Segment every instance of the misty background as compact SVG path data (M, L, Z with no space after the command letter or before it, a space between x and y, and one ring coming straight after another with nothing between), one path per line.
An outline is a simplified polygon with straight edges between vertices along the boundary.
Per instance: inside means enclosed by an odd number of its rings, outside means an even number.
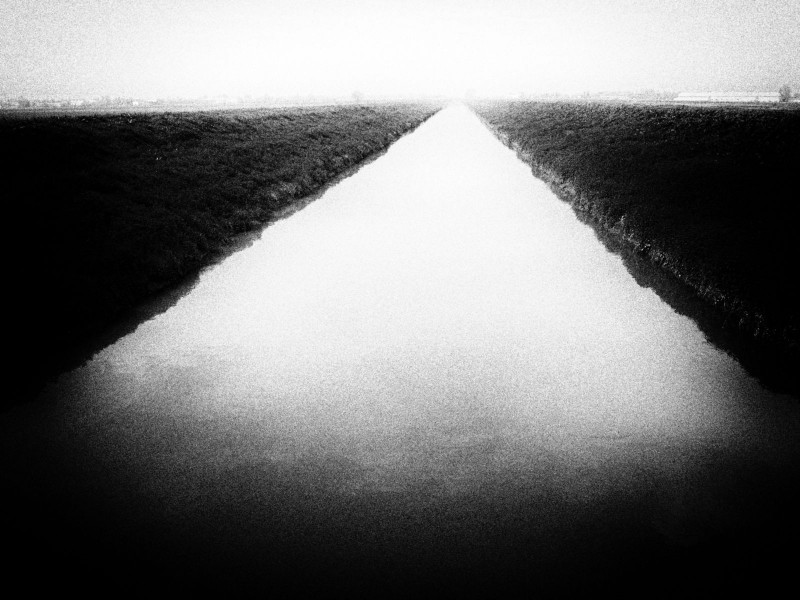
M607 90L653 90L776 91L782 85L800 88L800 3L795 0L458 0L346 0L340 1L158 0L4 0L0 6L0 96L53 97L121 96L150 99L171 97L295 95L366 96L438 95L445 96L597 92Z

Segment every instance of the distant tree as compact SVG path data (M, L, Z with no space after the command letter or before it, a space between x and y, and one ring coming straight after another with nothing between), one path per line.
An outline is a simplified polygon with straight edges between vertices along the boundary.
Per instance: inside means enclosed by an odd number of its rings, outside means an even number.
M780 101L783 102L789 102L791 98L792 94L791 89L789 85L784 85L779 89Z

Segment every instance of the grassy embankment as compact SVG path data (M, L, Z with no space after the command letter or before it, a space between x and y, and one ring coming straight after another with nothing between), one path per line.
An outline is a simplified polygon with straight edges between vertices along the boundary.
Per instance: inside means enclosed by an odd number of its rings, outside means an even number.
M607 244L623 254L629 267L640 266L636 279L654 287L673 307L695 318L711 340L738 357L745 366L773 387L797 394L800 387L800 296L796 288L796 273L800 250L797 243L800 148L800 111L763 108L646 106L581 103L509 102L474 106L477 113L562 199L570 203L580 217L592 225ZM643 263L651 272L642 274Z
M212 260L235 235L262 226L286 208L385 147L432 115L438 107L419 105L379 105L200 112L34 117L0 116L0 158L5 186L6 227L11 231L13 301L11 346L20 363L13 365L13 379L23 380L28 395L59 368L72 350L147 297L178 282Z

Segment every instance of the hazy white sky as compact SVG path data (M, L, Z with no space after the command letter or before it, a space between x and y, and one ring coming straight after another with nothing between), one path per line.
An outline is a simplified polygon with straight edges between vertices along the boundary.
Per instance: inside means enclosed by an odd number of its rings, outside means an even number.
M266 0L0 0L0 95L165 97L215 95L351 94L355 89L367 94L417 93L459 95L470 89L478 93L569 92L655 88L675 90L776 90L784 82L800 88L800 0Z

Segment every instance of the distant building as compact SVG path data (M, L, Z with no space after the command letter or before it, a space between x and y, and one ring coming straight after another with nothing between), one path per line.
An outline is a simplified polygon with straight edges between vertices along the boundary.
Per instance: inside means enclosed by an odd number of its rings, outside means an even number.
M684 92L679 94L672 100L675 102L683 102L687 103L696 102L719 103L777 103L781 100L779 92L758 92L754 93L732 92Z

